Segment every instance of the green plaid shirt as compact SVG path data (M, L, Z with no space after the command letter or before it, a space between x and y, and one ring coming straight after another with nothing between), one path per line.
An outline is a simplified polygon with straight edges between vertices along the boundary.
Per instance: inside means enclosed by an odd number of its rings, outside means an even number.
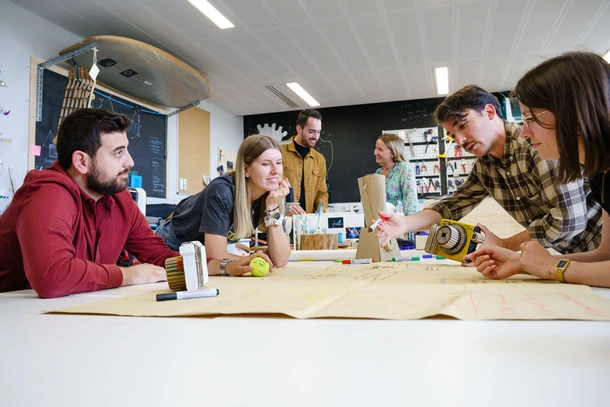
M459 220L478 206L485 197L491 196L520 224L527 229L531 238L546 247L551 247L561 253L583 252L595 249L601 241L602 214L600 205L593 200L587 180L583 178L576 181L556 187L552 184L556 175L555 162L542 160L527 140L519 137L520 127L514 123L506 123L507 136L502 159L489 155L478 158L466 181L451 195L427 207L438 212L446 219Z

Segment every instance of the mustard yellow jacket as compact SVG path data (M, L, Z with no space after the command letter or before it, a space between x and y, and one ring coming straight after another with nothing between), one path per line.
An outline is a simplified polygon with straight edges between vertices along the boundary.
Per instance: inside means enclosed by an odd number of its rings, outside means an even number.
M328 206L328 193L326 181L326 162L324 156L314 149L310 149L309 153L303 160L294 147L294 135L289 141L289 143L280 145L283 163L283 177L288 179L292 188L294 189L294 199L296 203L300 201L301 184L303 172L305 176L305 188L304 186L306 207L304 208L307 213L314 213L321 203L325 210ZM302 169L304 164L304 172Z

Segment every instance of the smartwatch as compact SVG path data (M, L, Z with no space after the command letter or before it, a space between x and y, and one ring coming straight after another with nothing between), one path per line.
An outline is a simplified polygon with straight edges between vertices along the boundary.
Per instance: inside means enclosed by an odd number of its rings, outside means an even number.
M570 262L571 261L566 259L563 259L559 260L555 267L556 275L558 281L562 283L566 283L565 279L564 278L564 273L568 266Z
M221 260L219 268L221 275L226 276L234 276L226 272L226 268L227 264L234 261L236 259L229 258L225 258Z

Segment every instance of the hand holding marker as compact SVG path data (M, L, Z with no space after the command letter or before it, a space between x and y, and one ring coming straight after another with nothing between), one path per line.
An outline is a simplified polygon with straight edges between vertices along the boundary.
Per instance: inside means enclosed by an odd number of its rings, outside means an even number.
M387 221L387 218L381 217L372 224L368 229L368 231L369 233L373 231L383 222Z

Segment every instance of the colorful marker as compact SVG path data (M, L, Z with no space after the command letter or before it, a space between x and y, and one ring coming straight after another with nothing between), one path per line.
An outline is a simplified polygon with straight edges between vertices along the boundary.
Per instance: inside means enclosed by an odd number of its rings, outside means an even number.
M433 258L432 254L423 254L422 258Z
M219 290L214 288L205 289L194 291L184 291L168 293L157 294L156 299L157 301L178 300L197 298L214 297L219 295Z
M370 258L366 259L362 259L346 260L341 260L342 264L370 264L374 262L374 259Z
M382 217L377 220L368 228L368 232L371 232L375 230L382 222L387 221L387 218L384 218Z
M415 261L419 261L420 259L420 257L414 256L412 257L393 257L392 260L394 262L400 262Z

